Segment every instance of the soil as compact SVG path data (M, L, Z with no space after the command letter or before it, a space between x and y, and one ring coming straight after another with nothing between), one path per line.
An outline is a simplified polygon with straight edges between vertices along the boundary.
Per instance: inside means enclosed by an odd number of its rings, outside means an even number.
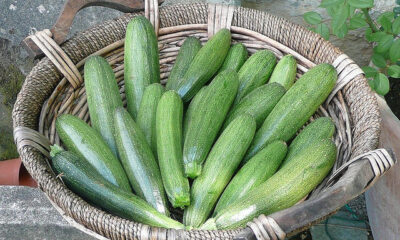
M400 79L398 79L390 78L390 90L388 94L386 96L385 94L385 99L387 102L389 106L395 115L400 119Z

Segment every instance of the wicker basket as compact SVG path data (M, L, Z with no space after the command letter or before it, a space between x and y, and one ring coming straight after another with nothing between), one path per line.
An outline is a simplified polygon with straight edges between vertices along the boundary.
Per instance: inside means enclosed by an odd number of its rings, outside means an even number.
M98 238L129 239L283 239L309 227L333 213L349 201L363 192L393 164L390 154L385 149L373 150L377 147L380 131L380 116L376 100L367 83L360 68L350 59L338 49L318 35L309 31L305 28L264 12L233 6L208 4L195 4L168 6L159 9L155 1L146 1L146 12L128 14L80 33L70 39L60 47L53 41L49 30L38 32L31 38L46 55L33 69L26 79L13 110L14 134L19 153L25 166L57 210L74 226ZM338 82L333 92L314 117L323 116L330 116L336 124L335 142L338 148L338 157L332 173L310 194L306 200L288 209L277 212L267 216L262 215L249 224L247 228L225 231L179 230L156 228L126 220L107 213L89 204L68 189L54 174L48 164L49 144L60 143L55 128L55 118L62 113L70 113L78 116L85 121L90 121L82 75L82 67L87 57L94 54L104 56L113 67L120 89L121 95L125 100L123 74L123 56L125 29L130 19L140 14L144 14L151 20L158 34L160 56L161 80L165 83L183 40L189 36L196 36L203 42L221 28L231 29L233 42L242 42L252 54L261 49L270 49L279 59L285 54L292 54L298 61L298 77L316 64L327 62L335 66L339 74Z

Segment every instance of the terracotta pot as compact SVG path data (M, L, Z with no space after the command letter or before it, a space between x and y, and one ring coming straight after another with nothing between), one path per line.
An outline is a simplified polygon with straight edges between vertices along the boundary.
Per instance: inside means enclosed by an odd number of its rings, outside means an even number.
M20 185L33 187L37 187L37 183L34 181L25 168L22 163L20 158L16 158L18 159L4 160L6 161L0 161L0 185Z

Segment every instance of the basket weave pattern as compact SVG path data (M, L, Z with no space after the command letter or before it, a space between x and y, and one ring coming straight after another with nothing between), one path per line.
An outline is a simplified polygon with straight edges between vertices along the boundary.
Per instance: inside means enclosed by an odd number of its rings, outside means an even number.
M94 207L69 190L53 173L45 157L33 147L19 144L18 149L24 164L38 184L61 213L77 226L112 239L230 239L240 233L242 229L229 231L171 230L155 228L123 219L109 214ZM239 7L233 11L231 29L233 42L242 42L248 49L250 54L262 49L269 49L279 58L289 53L295 56L299 64L298 77L317 63L334 63L343 53L318 35L286 20L263 12ZM90 122L83 81L74 88L58 70L49 58L45 57L36 65L28 76L19 95L13 111L14 127L27 127L36 130L48 138L51 144L61 144L55 129L55 119L59 114L68 113L78 116L85 121ZM376 100L362 74L350 77L343 73L342 79L346 85L336 89L331 99L322 106L314 117L323 116L330 116L336 124L335 142L338 148L338 156L333 173L352 158L375 149L378 142L380 130L380 116ZM163 7L159 9L159 19L160 27L158 34L160 57L161 81L165 83L183 41L188 36L196 36L204 43L215 29L210 30L210 26L222 27L226 24L212 24L215 20L209 13L209 6L205 4L192 4ZM91 54L101 55L106 58L113 68L125 104L123 72L123 46L126 26L131 18L142 13L133 13L107 22L78 34L61 46L63 50L77 67L82 75L84 60ZM333 186L327 182L329 177L310 195L308 200L291 208L272 215L288 234L306 228L327 215L323 212L305 212L309 221L296 224L290 217L312 201L323 203L327 198L326 190ZM359 164L350 168L353 175L366 171L368 165ZM351 184L344 178L339 176L335 182L337 186ZM364 183L372 175L370 171L356 180ZM345 201L355 197L350 194ZM335 67L340 68L340 63Z

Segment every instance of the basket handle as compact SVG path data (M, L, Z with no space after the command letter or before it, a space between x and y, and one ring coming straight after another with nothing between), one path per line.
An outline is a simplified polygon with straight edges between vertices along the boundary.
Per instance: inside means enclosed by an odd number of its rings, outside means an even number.
M144 9L145 5L144 0L67 0L56 22L50 30L53 40L59 45L65 41L68 34L72 25L74 19L77 13L82 9L91 6L101 6L110 8L118 10L122 12L132 12ZM36 58L43 55L42 50L32 41L30 37L28 37L23 40L22 45L28 52L32 56ZM159 0L158 3L161 4L165 0Z

